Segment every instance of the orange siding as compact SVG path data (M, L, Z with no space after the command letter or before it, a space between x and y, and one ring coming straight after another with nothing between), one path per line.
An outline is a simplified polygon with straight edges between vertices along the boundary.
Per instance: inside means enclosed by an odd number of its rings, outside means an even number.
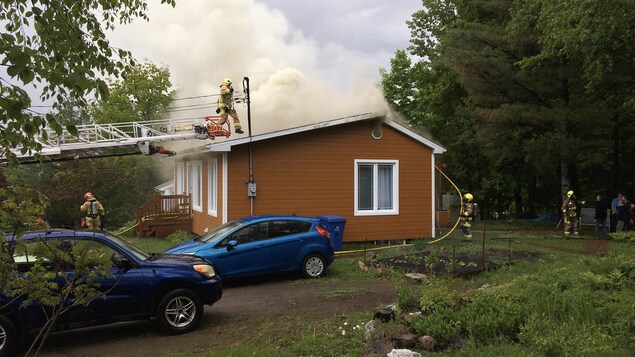
M254 214L259 214L338 215L347 218L343 241L388 240L432 237L432 149L383 124L383 137L378 140L372 138L370 120L311 131L253 143L253 169L254 179L257 184L257 195L253 200ZM354 216L354 187L355 159L382 160L399 160L399 214L384 216ZM250 215L250 201L247 195L247 184L249 177L248 145L233 148L228 157L228 220Z

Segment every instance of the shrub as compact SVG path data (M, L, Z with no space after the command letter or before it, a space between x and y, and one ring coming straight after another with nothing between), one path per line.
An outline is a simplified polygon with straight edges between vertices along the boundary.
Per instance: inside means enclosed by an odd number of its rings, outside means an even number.
M397 299L398 305L402 311L414 311L418 309L419 305L418 297L414 291L408 287L400 286L396 286L397 295Z
M419 299L419 304L420 310L424 313L432 313L440 308L453 308L458 306L460 301L460 297L458 293L452 290L449 290L442 287L430 286L421 292L421 296Z
M526 305L522 302L515 301L511 298L494 294L480 294L465 308L460 311L461 320L467 334L474 343L485 342L501 337L515 339L517 334L527 317L528 312L525 308Z
M418 334L425 335L429 335L435 338L449 343L458 338L461 332L461 322L458 314L453 308L443 307L437 309L433 314L417 316L412 319L412 326Z
M610 236L613 240L620 241L635 241L635 231L627 231L625 232L611 233Z
M174 245L176 245L184 242L191 239L192 237L192 233L187 231L181 230L179 230L167 236L166 239L172 243Z

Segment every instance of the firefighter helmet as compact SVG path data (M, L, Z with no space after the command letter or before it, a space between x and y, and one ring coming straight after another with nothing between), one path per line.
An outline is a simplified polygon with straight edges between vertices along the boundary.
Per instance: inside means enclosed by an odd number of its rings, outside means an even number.
M473 195L469 193L466 193L464 196L467 201L472 201L473 199Z
M92 193L91 192L87 192L84 194L84 198L86 199L90 199L94 197Z
M567 192L567 197L569 198L573 196L574 195L574 191L571 190Z
M232 84L232 80L229 78L227 77L223 79L223 84L227 85L231 85Z

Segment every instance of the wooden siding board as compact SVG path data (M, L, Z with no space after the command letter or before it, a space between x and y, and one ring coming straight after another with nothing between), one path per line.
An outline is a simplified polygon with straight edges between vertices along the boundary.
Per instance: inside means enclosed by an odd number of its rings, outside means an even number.
M376 140L370 136L371 122L358 122L335 128L322 129L253 143L253 172L257 187L257 195L254 200L254 214L283 214L294 213L300 215L340 215L347 219L344 241L383 240L432 237L432 194L431 149L384 125L382 139ZM354 159L387 160L399 160L399 215L375 216L354 216ZM249 173L247 144L236 148L229 153L228 212L229 220L249 215L250 204L246 189Z

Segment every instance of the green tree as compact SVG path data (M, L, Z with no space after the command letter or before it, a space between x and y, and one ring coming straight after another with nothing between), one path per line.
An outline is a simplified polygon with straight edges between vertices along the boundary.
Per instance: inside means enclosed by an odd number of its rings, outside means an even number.
M453 136L432 130L449 149L447 155L463 147L470 147L464 139L476 137L471 148L477 166L469 167L469 161L456 160L476 179L478 186L489 199L504 200L519 213L532 213L536 208L553 207L559 199L560 187L571 188L587 194L602 193L611 186L607 179L612 155L614 178L619 161L631 165L624 155L634 150L624 145L633 141L618 136L632 131L632 111L630 107L632 97L633 45L632 2L613 0L570 0L559 2L537 0L519 1L423 0L424 9L415 13L409 23L413 37L408 52L420 61L412 65L404 65L403 54L396 53L390 77L405 77L414 84L409 108L395 107L416 121L438 115L442 120L420 122L433 128L444 121L456 123ZM468 176L452 171L462 186L471 187ZM396 99L395 89L383 87L389 101ZM619 170L620 177L633 177L633 169ZM460 90L449 93L438 89L454 87ZM611 7L606 17L600 9ZM415 70L422 63L423 70Z
M127 23L138 17L146 19L147 2L142 0L70 0L47 2L28 0L0 0L0 22L4 28L0 38L0 63L5 70L0 77L0 155L11 159L15 157L10 150L20 147L25 151L39 151L42 147L35 139L40 135L46 135L43 129L48 126L60 133L64 124L71 133L76 132L72 123L59 122L52 114L41 114L30 109L33 100L27 89L34 88L41 93L40 99L53 102L53 107L58 108L61 103L70 99L85 107L89 95L106 99L109 88L102 78L121 75L133 62L130 52L111 47L104 31L112 29L119 23ZM161 2L175 6L175 0L161 0Z
M125 72L122 79L112 81L109 85L110 96L106 99L99 100L91 107L92 115L96 123L111 123L156 120L168 107L173 99L174 93L170 79L170 73L168 67L159 67L152 63L136 64Z

